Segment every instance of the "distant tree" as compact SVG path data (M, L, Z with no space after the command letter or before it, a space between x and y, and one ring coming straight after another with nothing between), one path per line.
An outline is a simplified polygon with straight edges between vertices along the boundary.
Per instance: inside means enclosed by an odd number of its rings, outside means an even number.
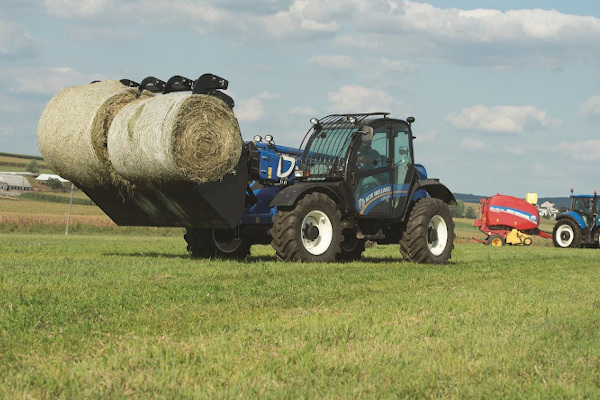
M465 206L463 201L459 200L458 200L456 205L451 205L449 206L452 217L461 218L464 216L465 210Z
M472 206L468 206L465 211L465 217L467 218L474 219L478 216L477 215L474 208Z
M62 190L63 188L63 186L59 179L53 178L49 178L47 181L46 185L54 190Z
M38 174L39 173L39 169L37 160L31 160L26 166L26 171L34 174Z

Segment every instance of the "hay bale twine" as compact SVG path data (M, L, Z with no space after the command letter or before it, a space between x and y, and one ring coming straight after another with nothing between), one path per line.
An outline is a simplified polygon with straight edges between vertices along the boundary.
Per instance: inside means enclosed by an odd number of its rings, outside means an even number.
M231 109L222 101L214 96L174 93L154 97L127 105L116 116L110 128L108 136L108 147L109 159L118 173L130 182L163 182L173 180L183 180L204 183L216 180L234 169L240 157L243 143L238 123Z
M40 118L37 131L38 146L43 157L53 171L81 187L92 187L110 182L125 187L128 183L118 176L110 164L106 147L107 134L114 117L121 108L139 98L139 90L125 86L117 81L110 80L65 89L54 96L47 105ZM143 98L150 96L150 92L144 92Z

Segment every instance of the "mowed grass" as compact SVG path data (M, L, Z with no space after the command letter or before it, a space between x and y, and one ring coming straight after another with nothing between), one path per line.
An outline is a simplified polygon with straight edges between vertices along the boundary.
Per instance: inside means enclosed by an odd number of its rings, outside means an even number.
M134 398L468 398L600 398L600 250L568 250L534 246L494 248L477 244L458 243L449 264L438 266L401 262L396 245L368 248L362 261L344 264L308 264L276 262L268 246L253 246L253 256L243 262L188 259L183 239L130 236L0 235L0 398Z

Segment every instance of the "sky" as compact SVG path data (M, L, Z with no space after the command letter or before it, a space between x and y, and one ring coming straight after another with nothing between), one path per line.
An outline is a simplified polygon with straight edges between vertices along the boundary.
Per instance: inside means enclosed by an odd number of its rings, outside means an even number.
M50 98L64 88L97 80L128 78L138 82L148 75L166 80L176 74L194 79L209 71L227 79L244 139L271 134L279 145L298 146L309 127L309 119L335 113L385 111L397 119L414 115L415 161L426 166L429 176L440 179L452 192L485 195L499 193L521 197L536 191L540 197L568 196L570 187L580 194L600 189L600 1L433 0L429 1L361 0L0 0L0 152L38 155L36 129L39 116Z

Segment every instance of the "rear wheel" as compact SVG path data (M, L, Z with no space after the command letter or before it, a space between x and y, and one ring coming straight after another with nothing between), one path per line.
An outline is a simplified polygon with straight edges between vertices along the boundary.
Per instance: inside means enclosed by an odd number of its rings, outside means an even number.
M215 247L215 253L217 257L233 259L245 259L250 253L250 249L251 245L247 239L239 236L239 232L234 229L212 229L212 237Z
M187 250L193 258L210 258L214 256L215 252L215 246L212 235L212 230L207 228L187 228L184 237L187 243Z
M528 237L527 237L523 240L523 244L526 246L530 246L532 243L532 238Z
M270 231L272 238L272 246L275 250L278 258L285 261L322 262L334 261L341 250L341 243L343 239L341 224L341 213L338 209L336 203L329 197L322 193L315 192L306 195L299 200L295 208L288 210L279 210L273 218L273 225Z
M505 243L505 239L502 235L498 234L493 234L488 237L487 241L488 245L490 245L494 247L500 247L504 245Z
M568 248L577 248L581 247L582 238L581 231L580 227L573 221L569 219L560 219L555 225L553 231L553 243L555 247Z
M356 229L348 229L343 232L344 234L344 239L341 244L341 250L337 258L340 261L353 261L360 260L363 253L365 249L365 240L356 238Z
M410 214L406 228L402 235L400 242L400 251L404 258L409 261L421 263L439 264L447 262L451 257L451 253L454 246L454 224L447 204L441 200L433 198L425 198L418 201L414 206Z

